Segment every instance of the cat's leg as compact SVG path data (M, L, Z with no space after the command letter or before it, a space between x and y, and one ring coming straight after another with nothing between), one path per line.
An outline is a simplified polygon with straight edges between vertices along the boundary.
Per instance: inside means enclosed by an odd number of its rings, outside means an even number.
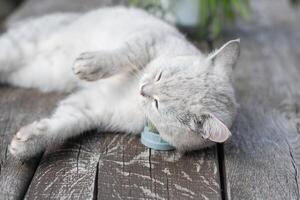
M67 138L77 135L86 130L94 128L96 124L97 118L96 113L89 107L88 102L87 94L83 92L78 93L70 96L61 102L54 112L51 117L39 120L21 128L16 134L13 138L9 147L9 151L16 157L21 158L26 158L34 155L41 152L45 149L47 145L58 142L62 141Z
M9 147L11 154L18 158L24 159L32 156L44 150L49 145L61 142L68 138L76 136L85 131L95 128L99 128L105 131L117 131L137 133L141 129L144 123L143 114L139 111L142 109L137 109L135 99L130 99L121 101L117 100L113 96L102 96L106 93L97 91L87 91L83 90L67 98L66 100L62 101L52 116L38 121L21 128L17 134L13 138Z
M75 74L81 79L90 81L94 81L102 78L106 78L122 72L136 71L140 70L144 67L153 59L155 52L155 46L157 38L153 37L153 35L145 33L145 35L138 34L125 41L119 48L112 50L104 50L92 52L87 52L83 53L76 59L72 69Z

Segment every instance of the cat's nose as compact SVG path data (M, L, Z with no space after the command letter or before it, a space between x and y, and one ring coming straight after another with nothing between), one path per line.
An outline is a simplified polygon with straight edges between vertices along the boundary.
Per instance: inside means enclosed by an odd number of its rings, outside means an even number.
M146 95L144 90L146 85L147 84L145 84L141 86L140 90L140 94L145 97Z
M141 86L140 90L140 94L144 97L150 97L150 92L151 94L149 84L145 84Z

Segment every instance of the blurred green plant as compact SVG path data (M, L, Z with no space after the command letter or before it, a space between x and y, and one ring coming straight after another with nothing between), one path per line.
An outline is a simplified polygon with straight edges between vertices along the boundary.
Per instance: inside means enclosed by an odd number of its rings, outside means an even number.
M250 8L248 0L200 0L199 7L199 19L198 34L200 34L200 37L212 40L219 36L224 25L228 23L234 23L237 18L240 17L248 21L250 18L249 12Z
M300 4L300 0L290 0L290 2L294 5L299 5Z
M161 9L161 1L159 0L128 0L129 5L133 5L134 6L143 8L147 10L154 8Z
M202 38L200 39L213 40L219 36L225 24L232 23L239 17L249 21L250 17L250 8L248 0L194 0L198 2L198 23L196 28L197 32L196 36ZM170 5L167 9L162 6L163 0L142 0L144 1L136 0L128 0L129 4L135 6L140 7L153 12L153 10L161 10L163 16L167 12L174 12L172 4L176 4L177 0L169 0Z
M165 1L163 0L128 0L128 3L129 5L137 7L142 8L157 16L163 19L167 12L172 12L172 8L168 7L164 7L162 1Z

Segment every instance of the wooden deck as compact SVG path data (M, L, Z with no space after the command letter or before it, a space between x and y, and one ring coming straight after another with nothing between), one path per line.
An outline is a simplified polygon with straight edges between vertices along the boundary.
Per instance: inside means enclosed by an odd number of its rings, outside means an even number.
M0 199L81 199L85 200L94 199L226 199L300 199L299 179L300 157L300 46L300 11L289 7L286 0L252 0L253 20L247 24L241 23L230 30L224 39L229 38L240 37L242 42L242 55L235 74L235 85L239 102L241 106L235 125L232 129L233 137L228 143L204 150L182 155L175 151L163 152L150 150L141 145L138 137L119 133L96 133L92 131L81 137L69 141L62 145L49 149L43 154L27 162L21 162L12 158L7 151L7 147L12 137L21 126L49 114L56 104L64 96L56 93L44 94L36 91L0 86ZM10 20L14 20L28 16L29 11L38 0L29 0ZM39 9L50 12L61 7L60 1L40 0ZM290 128L277 131L272 129L272 123L286 123L285 118L290 122ZM251 118L260 123L265 131L253 131L254 124L248 123ZM91 0L90 7L104 3ZM238 131L241 126L249 128L242 132ZM219 46L223 41L216 41L214 45ZM78 10L74 5L70 10ZM39 12L32 12L34 16ZM251 105L255 101L257 106Z

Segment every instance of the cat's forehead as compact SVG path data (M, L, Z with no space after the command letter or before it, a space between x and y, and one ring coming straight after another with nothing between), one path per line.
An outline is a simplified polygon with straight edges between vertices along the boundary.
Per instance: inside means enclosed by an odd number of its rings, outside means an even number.
M208 74L213 74L213 72L211 69L210 62L205 61L194 61L190 60L190 62L175 62L167 66L166 65L162 72L165 72L165 77L168 78L173 78L171 77L178 79L186 80L187 83L193 79L197 79L202 78Z
M157 77L160 77L159 86L162 91L167 92L171 90L170 92L175 91L178 93L185 93L190 91L194 91L194 89L203 89L204 85L207 88L209 83L215 83L223 77L215 77L218 75L214 73L213 68L209 62L203 61L201 62L190 59L179 59L168 62L161 62L155 65L148 71L147 70L142 79L142 84L148 83L152 83L156 81Z
M204 72L197 74L188 74L184 75L184 74L168 79L163 80L159 86L159 97L164 100L170 104L175 105L181 105L184 107L188 105L190 106L192 105L198 107L202 105L207 100L211 101L218 98L219 94L225 93L223 96L231 93L226 91L230 90L230 82L216 75L209 72Z
M161 87L162 87L166 86L167 88L171 86L175 87L177 91L178 90L185 90L187 89L191 91L194 89L202 89L206 87L208 87L213 83L217 81L218 79L214 74L209 71L198 71L182 70L180 71L175 71L168 73L165 74L165 77L163 77Z

